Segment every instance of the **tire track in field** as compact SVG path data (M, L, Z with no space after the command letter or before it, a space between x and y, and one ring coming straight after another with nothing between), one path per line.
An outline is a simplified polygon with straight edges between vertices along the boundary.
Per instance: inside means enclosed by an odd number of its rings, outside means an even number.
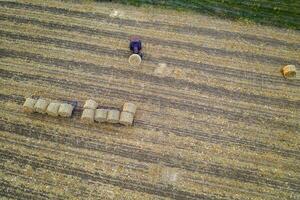
M270 75L236 69L231 69L227 67L224 67L208 64L182 60L168 57L164 57L158 58L153 59L151 55L146 54L143 60L156 64L163 62L173 65L191 69L201 72L207 72L214 75L218 75L219 78L227 77L243 79L256 81L260 84L263 79L264 83L268 82L274 84L281 84L283 83L290 86L300 86L300 82L298 85L296 80L293 82L288 82L281 78L277 76ZM117 38L123 40L128 38L131 35L121 32L116 32L108 31L73 25L71 26L62 24L58 24L53 22L44 22L34 19L29 19L20 17L4 15L0 15L0 20L4 20L11 21L17 23L22 23L35 25L40 26L44 28L69 31L82 33L94 36L100 36ZM124 50L117 49L111 50L107 47L104 48L97 45L96 48L101 48L101 54L112 56L112 51L121 57L128 57L129 53L128 51L124 52ZM148 38L147 42L152 43L156 45L161 45L162 43L168 47L169 43L158 39ZM171 46L171 47L175 44L177 48L184 48L188 50L194 49L192 50L198 51L200 47L194 48L186 45L178 44L175 40ZM92 49L94 46L87 49L92 53L99 53ZM37 42L47 42L47 39ZM76 45L71 48L78 49ZM78 44L79 48L82 44ZM61 43L56 43L57 46Z
M202 194L196 194L181 190L171 186L155 185L149 183L143 182L137 182L132 180L114 177L112 176L96 172L96 173L89 172L78 168L70 167L66 165L60 165L56 162L49 159L45 161L41 161L36 158L32 156L24 155L20 156L16 153L4 150L0 150L0 155L8 160L13 160L19 163L24 164L28 164L36 168L41 168L80 178L84 180L90 180L107 184L135 191L142 192L150 194L164 197L168 197L176 199L212 199L210 200L217 199L215 197Z
M250 141L243 139L238 138L231 136L221 136L217 133L207 133L196 131L187 130L178 128L174 129L165 126L157 125L150 124L144 121L139 120L135 120L135 126L145 129L151 130L155 129L155 130L164 132L169 133L173 133L178 136L184 137L188 136L194 138L194 139L203 141L214 144L221 144L228 147L228 144L236 145L240 147L246 148L258 152L263 152L268 151L275 152L281 155L281 156L288 157L293 151L280 149L275 147L269 147L263 143ZM73 124L69 125L65 124L64 126L68 126L70 128L76 128L85 131L96 131L93 129L83 127L85 126ZM74 112L74 118L80 118L83 108L77 108ZM244 162L256 163L265 166L271 166L264 163L262 164L260 163L238 158L239 161ZM144 140L145 142L149 142L155 144L163 145L163 143L151 140ZM37 116L33 115L30 117L36 120L40 120L41 115ZM46 117L42 119L42 120L52 124L56 122L46 119ZM11 97L0 94L1 101L3 96L6 100ZM186 148L175 145L174 147L179 149L186 150ZM115 136L110 133L105 133L105 135ZM3 109L3 111L11 113L11 111ZM24 101L24 98L21 103L20 101L19 103L21 106ZM22 115L15 113L12 114L21 116ZM294 152L294 155L298 155L298 153ZM191 151L198 152L192 149ZM9 100L14 100L13 98Z
M222 177L265 186L280 189L284 189L288 191L298 191L300 188L298 181L290 180L275 180L262 177L255 171L251 171L228 167L221 166L214 164L208 164L206 168L200 168L201 163L195 162L191 163L177 157L170 157L170 155L160 155L154 152L147 150L142 150L132 146L120 144L106 144L91 138L86 138L79 136L65 135L67 134L52 132L47 132L37 127L27 127L23 125L11 123L4 120L0 120L0 130L19 135L36 139L40 139L51 142L72 146L72 147L88 149L114 154L120 156L137 160L143 162L153 163L155 164L162 163L166 166L171 167L178 168L190 171L208 174L218 177ZM179 163L174 163L174 161Z
M28 182L32 182L32 179L29 177L27 177L19 173L18 171L16 172L9 169L4 169L0 164L0 170L1 170L6 174L10 174L8 175L13 176L17 178L21 178L28 181ZM44 180L42 180L37 177L34 177L34 179L37 180L38 178L38 181L44 183L42 184L47 184L47 186L56 187L60 186L61 187L66 187L66 185L54 185L51 183ZM92 195L89 193L87 193L85 189L81 189L83 190L80 190L80 194L81 198L86 197L92 197L89 195ZM51 192L52 198L49 199L54 199L53 196L55 196L55 199L58 199L63 200L67 198L61 195L57 195L52 193ZM94 194L92 194L93 195L93 199L94 198L98 197ZM5 162L8 160L0 160L0 161ZM0 196L2 195L0 189ZM35 185L36 183L36 181L35 180ZM28 200L29 198L25 199ZM49 193L50 195L50 192Z
M4 174L12 176L21 178L29 182L32 181L31 177L26 175L22 174L22 172L19 172L23 169L21 168L18 170L13 170L9 168L6 168L2 165L0 165L0 169ZM56 186L55 185L46 180L42 179L41 179L38 177L34 177L36 181L37 179L40 184L46 184L52 187ZM1 158L0 161L5 164L6 160L5 160ZM56 196L53 194L52 194L52 195ZM20 166L23 167L25 166Z
M31 60L35 62L62 67L71 70L74 66L83 67L91 72L94 72L99 74L112 75L128 79L126 78L131 77L141 81L151 82L153 84L159 84L167 86L174 88L182 89L187 88L194 90L198 92L207 92L215 96L221 97L229 97L234 100L264 105L272 105L280 107L293 107L296 109L300 107L300 101L291 101L285 98L268 97L254 94L228 90L228 89L201 84L198 84L184 80L181 80L170 77L165 77L163 78L147 74L141 72L123 69L115 69L111 67L104 67L100 65L96 65L91 63L68 60L61 59L57 58L49 58L38 54L20 51L10 50L4 49L0 49L0 56L4 57L19 58L24 59Z
M245 33L232 32L228 31L220 30L216 30L211 28L199 27L185 26L181 26L169 24L165 22L153 22L139 21L127 19L120 19L116 18L112 19L109 15L97 13L86 12L71 10L63 8L44 6L37 5L17 2L6 2L0 1L0 6L11 8L24 9L36 11L42 11L51 13L57 15L61 15L79 18L84 18L118 25L122 26L137 27L141 27L147 29L164 30L170 32L189 34L197 34L210 36L218 39L233 39L240 38L251 43L260 44L266 44L271 45L277 47L284 47L296 49L300 48L300 44L296 43L292 43L277 39L263 36L258 36Z
M66 199L61 195L59 195L52 192L41 191L35 191L35 190L28 187L22 186L23 187L18 186L20 187L14 187L17 188L19 190L25 190L22 192L26 191L29 195L35 195L36 198L41 199L42 199L41 196L45 197L45 199L53 199L54 196L56 198L54 199L59 199L61 200ZM13 170L5 169L0 164L0 169L4 174L16 177L16 178L20 178L29 182L31 182L33 181L31 177L28 177L18 172L11 171ZM46 184L48 185L46 186L56 187L53 184L44 180L38 179L39 183ZM4 160L0 159L1 162L3 163L7 161L8 160ZM37 177L34 177L35 181L34 181L36 184ZM0 190L0 198L1 196L1 188ZM0 179L0 183L1 185L1 181ZM47 194L49 195L45 195L45 193ZM26 198L29 199L31 198Z
M30 188L23 186L14 186L7 181L2 179L2 181L0 178L0 196L3 196L15 198L17 197L23 199L31 199L35 197L35 198L42 199L50 199L50 197L46 195L45 194L44 190L43 193L36 191L35 191ZM3 157L5 157L4 155ZM61 199L60 197L59 199Z
M211 48L193 44L194 43L180 41L164 40L156 38L149 37L143 36L143 40L147 43L151 43L154 45L161 45L169 47L176 49L183 49L191 51L201 51L207 54L212 55L233 58L231 57L236 57L241 58L249 62L253 62L254 59L262 63L269 63L277 65L281 65L285 63L290 63L299 64L300 62L296 60L287 59L279 57L267 55L248 53L246 52L230 51L222 49ZM73 31L87 34L99 37L99 35L107 37L111 37L126 40L131 36L129 34L122 32L103 30L95 29L74 25L69 25L61 24L53 22L46 22L40 21L36 19L31 19L20 17L5 15L0 15L0 20L4 20L11 21L17 23L31 24L41 26L45 28L46 27L49 29L53 29L55 28L60 30ZM145 60L154 60L147 54L145 54ZM160 60L156 59L158 61L163 61L164 59Z
M128 168L136 170L134 171L145 172L146 169L147 171L147 166L141 164L131 163L126 163L115 160L110 160L102 158L89 154L85 154L81 152L72 150L71 149L67 149L67 151L65 150L64 149L63 153L68 152L68 155L73 154L73 156L77 157L86 161L93 162L93 163L99 161L100 159L102 163L103 161L107 164L111 164L111 163L119 165L125 168ZM29 149L34 150L42 150L50 152L55 152L58 154L57 155L62 152L57 149L53 149L49 147L43 146L37 144L33 144L35 145L25 143L22 141L20 142L19 140L18 142L9 140L8 138L4 139L1 137L0 136L0 141L16 145L21 145Z

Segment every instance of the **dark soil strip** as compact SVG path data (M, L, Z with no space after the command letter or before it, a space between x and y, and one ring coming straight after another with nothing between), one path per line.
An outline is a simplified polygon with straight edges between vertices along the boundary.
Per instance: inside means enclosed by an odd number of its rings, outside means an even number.
M138 21L127 19L113 19L107 15L103 14L87 12L76 11L63 8L36 5L32 4L28 4L16 2L6 2L0 1L0 6L9 8L26 9L36 11L44 11L54 14L59 15L63 15L72 17L83 18L116 24L121 26L140 27L147 29L155 29L162 30L179 33L190 34L194 35L197 34L206 35L217 38L222 39L233 39L240 38L254 44L266 44L278 47L284 47L296 49L300 48L300 44L296 43L291 43L281 40L266 37L262 36L259 37L254 35L243 33L239 33L227 31L217 30L209 28L201 27L181 26L173 25L163 22L146 22Z
M27 148L34 150L38 149L39 150L45 150L51 152L59 152L58 150L52 149L45 147L38 146L34 145L34 146L23 143L18 142L14 142L5 140L1 140L7 142L8 142L15 145L21 145L26 147ZM88 155L88 156L80 152L76 152L69 149L68 148L68 155L70 155L69 153L71 153L77 157L79 156L77 155L83 155L79 158L88 161L95 162L98 160L95 156ZM23 177L21 178L26 179L30 180L30 178L26 177L12 171L8 169L4 169L7 171L4 173L8 173L13 175L14 176ZM242 190L244 189L234 188L237 190L259 196L263 193L262 192L258 193L256 192L248 191ZM128 164L124 165L124 163L118 162L115 160L110 161L121 166L128 168ZM47 182L44 180L38 180L41 181L45 184L55 186L51 183ZM192 178L193 182L199 184L199 181L200 180ZM264 193L264 195L270 196L274 198L275 196L268 193ZM210 184L206 184L202 182L200 184L210 186ZM0 164L0 169L4 171L3 167L2 169ZM97 159L90 159L92 158L96 158ZM218 187L223 187L219 185ZM136 168L133 169L136 170ZM144 171L143 171L144 173L146 172ZM189 179L191 178L190 176ZM1 158L0 160L1 162Z
M10 169L4 169L0 164L0 171L1 169L4 173L9 175L12 176L21 178L29 182L32 182L32 178L23 175ZM87 197L91 198L91 194L86 191L84 187L79 193L78 190L76 192L74 188L68 188L68 190L74 194L76 194L80 193L81 198L86 197ZM39 177L35 177L35 180L39 179L38 181L40 183L35 182L34 183L34 184L38 184L41 183L52 187L67 187L64 185L55 185L44 179L41 180ZM62 195L52 193L49 196L50 199L55 199L64 200L67 198ZM95 198L97 197L96 194L92 194L94 199ZM2 160L0 159L1 162L6 162L6 160ZM19 166L24 167L24 164L20 164ZM0 191L0 195L1 197L1 193ZM45 193L44 190L43 193ZM34 198L37 199L39 198ZM49 192L48 194L50 194ZM70 191L71 190L73 191Z
M198 172L201 173L238 180L244 182L254 183L260 185L266 185L275 188L281 188L287 190L298 191L300 188L300 183L291 180L287 181L271 180L263 177L255 171L250 171L221 166L213 164L199 163L190 163L179 157L171 157L168 155L159 155L154 152L137 148L134 146L119 144L115 143L114 145L106 144L91 138L86 138L78 136L67 135L62 133L57 134L57 131L52 132L51 130L46 131L35 127L27 127L23 125L10 123L2 120L0 120L0 130L10 132L10 133L43 140L73 146L71 147L82 148L100 151L113 154L124 157L137 160L142 162L155 163L160 163L170 167L180 168L185 170Z
M107 162L116 164L121 166L124 168L129 168L135 170L135 171L144 172L148 169L146 165L129 163L124 163L117 160L106 160L93 155L87 155L81 152L76 151L69 149L67 151L70 155L72 154L76 157L93 163L98 161L100 160L104 162ZM19 142L11 141L3 139L0 138L0 141L8 143L15 145L21 145L27 148L36 151L34 150L39 150L51 152L56 152L57 154L61 153L60 151L56 149L52 149L48 147L42 146L37 144L31 145L33 144L28 144L23 142Z
M0 196L4 195L3 196L23 199L34 199L32 198L39 199L50 199L50 197L43 192L38 192L24 186L15 186L11 185L8 181L2 179L2 181L0 178ZM3 158L6 156L0 156Z
M140 192L144 192L149 194L156 195L178 199L220 199L212 196L210 196L192 193L185 191L179 190L169 185L168 186L162 185L154 185L149 183L143 182L137 182L132 180L119 178L104 174L98 173L93 173L79 169L67 166L68 165L59 165L57 162L49 160L44 161L40 161L33 157L25 156L24 155L20 156L12 152L0 150L0 155L5 158L23 164L28 164L35 168L41 168L73 176L80 178L84 180L90 180L103 183L108 184L127 189Z

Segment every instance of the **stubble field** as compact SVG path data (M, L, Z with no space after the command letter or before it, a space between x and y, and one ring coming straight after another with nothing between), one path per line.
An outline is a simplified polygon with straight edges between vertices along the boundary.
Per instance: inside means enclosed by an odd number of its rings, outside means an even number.
M287 80L280 75L280 67L287 64L300 65L300 32L228 21L190 13L150 8L140 8L108 3L85 3L81 4L55 1L21 0L16 2L0 1L0 193L2 197L23 199L216 199L300 199L300 192L300 83L299 78ZM138 109L133 127L103 124L86 125L80 121L83 103L91 97L104 106L119 108L126 100L138 104ZM79 105L71 119L55 118L44 115L22 113L22 105L25 98L32 95L57 100L77 100ZM142 36L145 57L141 66L135 67L128 66L128 37L133 34Z

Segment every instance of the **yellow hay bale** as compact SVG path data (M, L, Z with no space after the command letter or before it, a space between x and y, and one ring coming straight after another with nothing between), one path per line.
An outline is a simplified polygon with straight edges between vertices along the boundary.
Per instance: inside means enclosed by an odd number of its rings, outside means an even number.
M34 107L36 112L44 114L46 113L46 110L49 104L49 101L41 98L39 99L38 99Z
M128 112L122 111L120 115L120 118L119 123L124 125L127 126L131 126L133 122L134 114Z
M137 54L132 54L129 58L128 60L130 64L130 65L135 66L139 66L140 65L142 60L140 56Z
M26 99L23 105L23 111L25 112L32 113L36 110L35 109L34 107L37 101L37 100L30 98L26 98Z
M61 104L62 103L54 102L50 102L50 103L47 108L46 113L51 116L57 117L58 115L58 111Z
M84 109L81 117L81 120L87 123L93 123L94 121L95 114L95 110L93 109Z
M95 101L91 99L90 99L86 101L83 107L85 109L96 109L98 107L98 103Z
M281 71L284 77L288 78L296 76L296 69L295 65L288 65L284 66L281 70Z
M119 122L120 112L121 111L115 110L108 110L107 118L107 122L112 123L117 123Z
M58 114L59 116L66 117L71 117L73 109L73 106L70 104L66 103L62 103L59 107Z
M95 114L95 121L100 122L106 122L108 111L107 109L96 109Z
M125 102L127 103L124 103L123 107L123 111L131 113L134 115L136 111L137 107L135 104L129 102Z

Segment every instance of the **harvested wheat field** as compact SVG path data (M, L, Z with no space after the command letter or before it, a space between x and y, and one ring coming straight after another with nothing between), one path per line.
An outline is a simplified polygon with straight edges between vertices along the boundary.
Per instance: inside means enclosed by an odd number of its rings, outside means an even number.
M69 2L36 0L28 1L19 0L15 2L0 1L0 196L15 199L253 199L300 199L300 78L285 79L280 72L281 67L290 64L300 69L300 32L252 24L223 20L187 12L166 10L150 7L138 8L117 4L87 2L82 4ZM81 119L84 102L91 98L105 108L120 109L126 101L137 105L133 127L104 123L84 123ZM22 106L26 97L32 96L58 101L79 101L71 118L55 117L44 114L23 112ZM143 42L144 57L140 66L129 66L128 38L132 35L140 35Z

